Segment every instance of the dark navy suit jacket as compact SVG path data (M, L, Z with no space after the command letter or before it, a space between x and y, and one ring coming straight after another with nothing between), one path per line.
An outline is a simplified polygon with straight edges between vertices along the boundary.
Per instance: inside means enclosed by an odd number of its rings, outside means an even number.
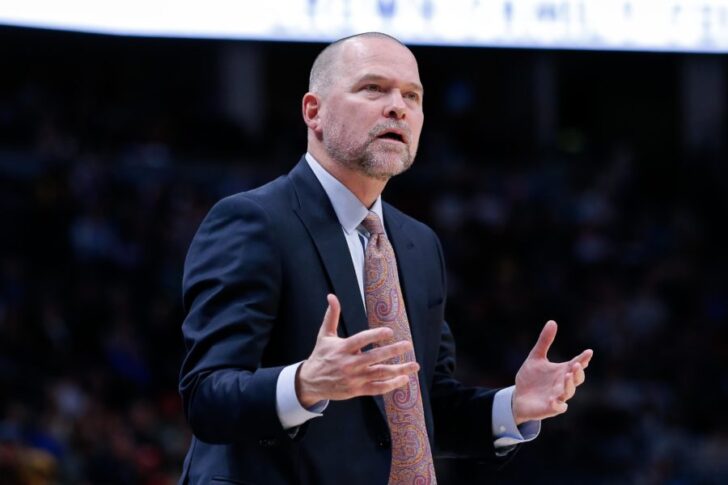
M340 335L349 336L369 328L346 240L329 199L304 159L289 173L257 189L225 198L214 206L201 225L189 249L184 271L183 298L187 315L182 327L187 353L181 370L180 385L186 416L194 435L184 464L181 483L202 484L211 483L345 485L386 484L390 465L390 438L381 397L365 397L331 402L323 415L301 426L293 439L281 425L276 412L276 382L282 368L310 356L327 306L326 295L335 292L341 303ZM495 459L491 426L493 390L463 386L454 379L454 343L444 316L446 290L444 261L438 239L430 228L384 203L383 208L387 233L394 247L417 359L427 427L435 454Z

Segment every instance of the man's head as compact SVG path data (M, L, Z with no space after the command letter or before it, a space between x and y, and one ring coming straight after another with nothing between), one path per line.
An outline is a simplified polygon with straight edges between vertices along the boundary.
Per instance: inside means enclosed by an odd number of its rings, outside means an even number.
M415 157L423 121L422 101L423 93L416 60L409 49L393 37L379 33L365 33L339 40L325 48L316 59L311 70L309 92L303 97L303 116L309 128L309 151L320 161L331 161L349 169L380 180L386 180L410 167Z

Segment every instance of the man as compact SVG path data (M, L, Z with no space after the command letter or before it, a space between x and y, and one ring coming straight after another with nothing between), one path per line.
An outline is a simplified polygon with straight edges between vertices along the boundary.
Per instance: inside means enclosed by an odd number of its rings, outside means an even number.
M289 174L255 190L223 199L208 214L190 246L183 281L186 318L183 327L187 353L182 369L180 387L186 414L194 435L183 469L182 483L325 484L371 484L436 483L433 454L504 460L518 443L536 437L542 419L565 412L592 354L590 349L566 363L550 363L545 356L556 334L556 323L548 322L516 377L514 387L498 390L468 387L454 380L454 343L444 316L446 288L444 264L439 241L429 228L382 202L380 195L389 179L407 169L414 159L423 122L423 92L414 55L396 39L374 32L339 40L320 53L312 68L309 90L303 97L302 112L308 131L308 153Z

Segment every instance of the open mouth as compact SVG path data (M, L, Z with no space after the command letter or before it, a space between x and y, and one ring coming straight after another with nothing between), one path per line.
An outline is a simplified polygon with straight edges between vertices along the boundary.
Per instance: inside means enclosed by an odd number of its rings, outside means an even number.
M405 141L404 137L400 134L393 132L387 132L383 134L377 137L377 138L382 139L386 139L396 141L403 143L405 143Z

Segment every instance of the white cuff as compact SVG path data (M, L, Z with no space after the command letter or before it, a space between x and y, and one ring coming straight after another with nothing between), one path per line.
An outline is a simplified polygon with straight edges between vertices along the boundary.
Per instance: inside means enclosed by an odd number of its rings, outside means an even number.
M492 431L494 439L494 446L505 451L520 443L531 441L537 437L540 432L541 426L541 421L528 421L517 427L513 414L511 402L515 386L512 386L498 391L494 397L492 415Z
M289 429L297 427L309 420L316 417L320 417L328 405L328 400L320 401L308 409L304 408L300 403L296 394L295 385L295 380L297 371L302 362L300 362L284 368L279 375L276 388L276 410L283 429Z

